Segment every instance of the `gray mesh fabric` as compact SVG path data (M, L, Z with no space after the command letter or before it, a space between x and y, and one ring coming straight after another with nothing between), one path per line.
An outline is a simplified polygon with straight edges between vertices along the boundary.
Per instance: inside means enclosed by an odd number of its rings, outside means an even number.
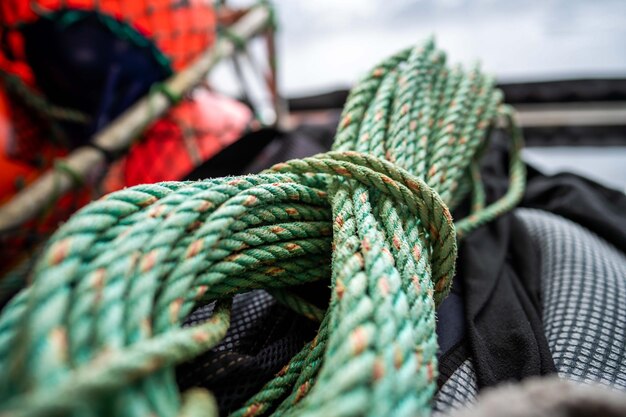
M478 388L477 384L476 375L472 361L469 358L462 363L460 367L456 369L452 375L441 387L435 396L433 403L433 416L441 415L453 409L461 408L474 402L478 392Z
M519 209L516 213L527 227L531 236L541 253L543 312L544 329L559 375L577 381L599 383L626 391L626 291L626 255L590 231L568 220L554 214L532 209Z

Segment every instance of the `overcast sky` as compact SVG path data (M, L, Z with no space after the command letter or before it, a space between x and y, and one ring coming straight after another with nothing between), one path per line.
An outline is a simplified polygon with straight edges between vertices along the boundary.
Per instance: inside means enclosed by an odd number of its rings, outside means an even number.
M504 81L567 78L590 76L626 76L626 0L527 0L523 1L501 0L274 0L280 22L278 42L281 86L287 95L299 95L348 86L379 60L432 34L436 37L439 47L448 52L449 60L468 65L477 60L481 61L485 70L494 74ZM247 0L235 0L232 4L248 4Z

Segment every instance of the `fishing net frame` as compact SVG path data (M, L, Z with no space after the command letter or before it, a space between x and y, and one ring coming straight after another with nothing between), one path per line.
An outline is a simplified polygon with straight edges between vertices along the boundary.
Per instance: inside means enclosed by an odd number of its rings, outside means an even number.
M206 75L217 62L239 50L252 39L262 34L273 45L267 49L273 54L274 16L268 4L262 3L239 11L236 18L229 22L227 29L232 36L221 36L215 44L206 49L189 64L177 71L174 63L171 76L163 82L154 85L150 92L103 129L95 134L86 145L75 149L64 158L58 159L36 180L17 193L12 199L0 207L0 239L9 239L29 224L36 224L46 210L54 207L60 197L87 189L91 190L92 198L100 195L97 187L107 166L113 161L126 154L136 139L154 121L164 114L189 92L199 86L206 85ZM48 102L45 97L29 84L28 77L18 71L0 70L0 75L8 92L25 108L35 109L35 114L51 124L52 130L60 133L62 143L62 132L56 123L60 120L72 119L78 121L86 121L86 116L71 109L63 109ZM104 16L107 24L139 42L140 33L114 18ZM49 235L49 231L31 241L41 242ZM78 206L73 206L60 220L67 218ZM266 79L275 80L274 73L269 73ZM61 1L70 7L75 2ZM79 18L83 12L79 10L74 15ZM104 5L106 1L88 3ZM161 53L163 63L169 59ZM9 255L12 266L15 255ZM275 62L274 58L270 56L268 62ZM28 4L39 4L36 0ZM268 65L273 69L275 65Z

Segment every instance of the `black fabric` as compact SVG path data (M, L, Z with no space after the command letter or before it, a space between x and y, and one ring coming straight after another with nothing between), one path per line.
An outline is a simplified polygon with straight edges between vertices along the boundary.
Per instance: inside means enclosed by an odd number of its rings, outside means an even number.
M560 215L573 221L596 233L614 245L623 252L626 252L626 194L602 186L592 181L570 173L563 173L548 177L531 168L529 172L529 182L526 193L521 205L525 207L542 209Z
M464 294L466 333L477 376L479 387L490 386L508 380L520 380L529 376L556 372L543 330L541 319L539 257L526 230L511 213L473 232L461 242L457 268L457 279L463 282ZM447 325L446 316L439 315L439 326Z
M626 253L626 194L603 186L593 181L572 173L561 173L551 176L547 176L531 166L527 166L527 183L525 193L520 206L545 210L562 216L582 225L610 242L622 251ZM494 141L492 148L485 157L482 169L483 180L485 184L488 198L491 202L505 193L508 188L508 164L506 139L497 136Z
M214 178L226 176L247 174L252 172L246 170L247 166L255 161L260 153L271 143L282 142L284 134L274 128L265 128L255 131L246 133L240 138L232 144L221 151L211 159L193 169L189 174L185 176L184 180L202 180L208 178Z
M463 341L465 334L465 327L464 323L465 311L463 280L459 279L457 274L454 279L452 287L449 294L438 307L437 312L438 322L444 321L445 325L437 325L436 329L439 348L438 353L440 361L443 356L447 354Z
M188 180L197 180L234 175L242 175L257 173L278 163L297 158L302 158L330 150L334 133L334 127L324 126L310 126L304 125L287 134L272 128L266 128L247 133L231 145L220 152L208 161L198 166L183 179Z
M509 213L469 234L460 242L456 274L453 287L454 296L461 300L456 302L463 305L463 316L444 309L445 301L438 310L438 329L448 329L446 339L466 346L473 361L479 387L492 386L504 381L513 380L517 381L529 376L553 373L555 369L543 330L541 318L539 255L532 245L529 234L514 216ZM484 159L483 176L486 183L486 194L490 202L500 198L508 189L508 155L505 138L496 135L494 145ZM440 369L454 369L456 360L449 364L449 343L440 345ZM454 213L456 219L467 216L468 202ZM438 381L445 384L445 377L452 372L444 372Z
M445 354L441 355L439 358L439 363L438 367L439 373L437 381L438 388L441 388L443 385L454 373L470 356L469 350L465 341L464 340L457 343L457 344L446 350Z

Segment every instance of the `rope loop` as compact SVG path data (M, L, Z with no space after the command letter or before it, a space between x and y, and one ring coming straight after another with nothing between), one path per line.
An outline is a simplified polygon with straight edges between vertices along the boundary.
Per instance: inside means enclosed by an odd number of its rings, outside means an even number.
M443 300L449 291L454 273L457 250L456 245L455 228L450 211L437 192L424 181L386 160L367 154L351 151L335 151L316 155L312 157L276 164L266 172L272 172L306 174L324 174L358 182L363 185L374 189L394 199L397 204L406 206L409 210L422 224L424 229L434 238L430 240L433 262L433 281L437 303Z

